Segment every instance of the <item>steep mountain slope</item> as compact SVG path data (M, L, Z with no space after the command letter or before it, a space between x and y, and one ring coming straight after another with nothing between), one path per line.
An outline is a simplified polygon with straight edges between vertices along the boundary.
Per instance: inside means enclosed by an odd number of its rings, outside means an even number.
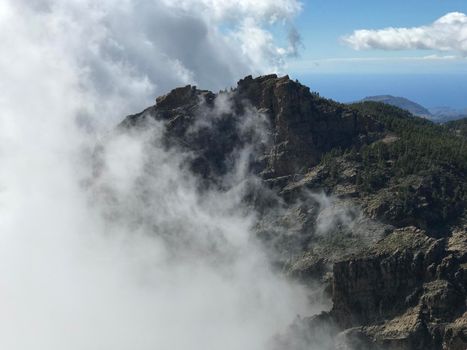
M397 97L390 95L380 95L376 96L372 96L366 97L361 101L364 102L369 101L385 103L408 111L414 115L417 116L425 117L429 118L431 116L431 112L426 108L421 105L406 98L402 97Z
M299 320L278 339L278 348L301 349L315 345L323 349L465 349L467 342L466 300L467 294L467 144L451 130L386 104L371 102L343 105L321 98L306 87L286 77L270 75L254 79L250 76L239 81L235 90L216 94L190 86L176 89L157 99L157 103L141 113L129 116L119 125L121 130L147 129L152 122L164 123L164 147L181 149L191 154L188 167L200 180L200 186L225 186L226 174L238 172L239 158L242 170L251 175L249 190L243 194L245 203L258 213L256 231L270 253L274 265L313 288L318 284L324 299L331 297L329 312Z
M362 203L369 214L397 226L416 225L425 229L439 230L451 220L455 220L465 208L467 190L465 181L467 154L465 143L451 132L424 119L413 117L407 112L394 107L373 102L364 102L349 107L380 122L386 132L385 136L379 140L361 147L355 146L350 149L335 150L323 158L321 172L328 173L326 181L331 191L338 191L336 186L346 182L349 186L355 186L354 190L361 194ZM357 170L354 179L345 179L333 169L351 166Z

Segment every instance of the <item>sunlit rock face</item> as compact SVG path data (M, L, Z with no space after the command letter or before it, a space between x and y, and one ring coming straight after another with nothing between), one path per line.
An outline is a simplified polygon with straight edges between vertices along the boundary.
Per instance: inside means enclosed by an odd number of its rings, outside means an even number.
M438 349L443 344L444 348L451 349L461 348L453 346L462 336L458 324L464 322L466 283L462 257L448 246L444 245L446 241L429 238L423 231L412 227L397 230L379 242L367 252L338 263L334 265L333 306L332 313L337 321L345 328L349 328L364 325L364 328L355 328L345 334L347 338L354 338L383 347L387 343L405 349Z

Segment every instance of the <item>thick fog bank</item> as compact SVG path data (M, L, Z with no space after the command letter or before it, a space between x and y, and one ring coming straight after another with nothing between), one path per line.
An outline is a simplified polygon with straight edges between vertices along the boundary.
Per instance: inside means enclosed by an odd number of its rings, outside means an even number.
M245 8L218 2L184 2L178 7L164 1L143 3L127 1L119 5L107 2L70 1L66 3L47 1L5 1L0 6L0 38L3 47L0 66L0 347L13 350L40 349L113 349L266 349L277 332L283 330L297 315L311 312L305 289L272 271L263 251L252 235L256 214L242 207L240 198L245 178L240 166L228 179L229 185L223 190L200 191L193 176L183 167L184 154L157 146L160 124L153 123L144 134L114 133L114 127L124 114L137 111L158 94L181 83L198 82L211 87L224 86L245 73L267 69L253 64L263 54L272 65L282 64L284 55L292 54L294 42L284 50L276 50L271 34L261 27L262 21L288 20L300 9L296 1L264 2L259 6L244 2ZM185 45L176 44L188 32L203 49L197 56ZM227 36L218 30L224 20L235 29ZM221 80L213 81L211 69L226 73ZM252 5L254 10L249 21L239 21ZM250 48L244 46L247 33L254 33L257 41L248 41ZM177 29L170 43L165 40Z

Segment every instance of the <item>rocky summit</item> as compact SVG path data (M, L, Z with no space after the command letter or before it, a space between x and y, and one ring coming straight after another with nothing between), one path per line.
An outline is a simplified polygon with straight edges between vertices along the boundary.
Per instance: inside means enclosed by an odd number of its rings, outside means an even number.
M153 122L164 123L164 147L174 147L190 153L188 169L200 179L200 186L225 186L225 176L237 166L243 150L248 149L245 165L247 173L259 180L244 197L248 207L258 212L257 235L270 253L274 266L290 277L308 285L316 297L328 302L328 309L317 316L303 315L278 337L277 346L281 349L467 349L467 142L465 135L445 126L434 124L399 108L376 102L361 102L346 106L324 98L287 76L268 75L255 78L249 76L239 81L234 89L215 93L190 86L178 88L158 98L155 105L138 114L129 116L118 126L122 130L146 128Z

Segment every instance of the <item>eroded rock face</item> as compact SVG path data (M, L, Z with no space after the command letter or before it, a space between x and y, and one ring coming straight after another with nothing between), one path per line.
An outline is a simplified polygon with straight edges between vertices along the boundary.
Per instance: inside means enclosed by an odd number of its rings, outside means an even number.
M352 328L340 337L349 343L356 342L364 344L369 349L455 349L458 343L465 347L467 340L464 336L466 329L461 326L465 324L467 285L464 254L453 254L456 238L451 238L451 248L447 239L436 240L428 237L420 230L412 227L395 231L372 248L368 253L339 262L334 265L333 301L334 305L331 314L341 328Z
M441 243L425 236L415 228L397 230L377 244L370 252L334 264L334 282L333 286L334 312L344 328L381 321L392 314L396 314L406 308L405 304L421 286L424 280L433 278L435 273L433 264L440 264L443 249Z
M302 173L319 162L322 154L337 146L346 147L368 136L370 132L379 130L380 126L375 122L354 112L342 105L338 105L325 100L310 92L309 88L291 80L287 76L279 79L274 74L256 79L248 77L238 82L238 94L241 99L248 101L258 109L267 110L270 117L274 136L274 142L272 148L267 152L268 162L266 177L275 177L288 176Z

